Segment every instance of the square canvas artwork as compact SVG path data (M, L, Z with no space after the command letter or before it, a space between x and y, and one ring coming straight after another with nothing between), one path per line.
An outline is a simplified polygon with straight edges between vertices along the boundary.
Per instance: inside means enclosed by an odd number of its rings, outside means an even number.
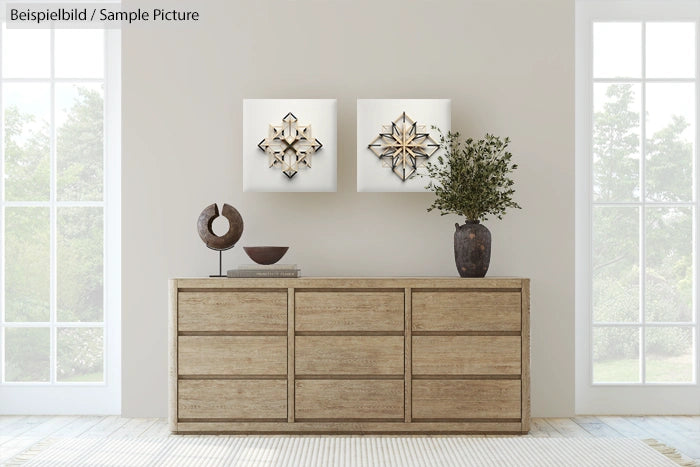
M335 192L337 188L337 101L333 99L243 99L243 190L247 192Z
M446 134L451 129L451 101L447 99L357 99L357 192L424 192L429 180L418 175L427 173L424 166L426 162L435 160L443 151L439 146L440 137L438 132L430 127L435 126L439 128Z

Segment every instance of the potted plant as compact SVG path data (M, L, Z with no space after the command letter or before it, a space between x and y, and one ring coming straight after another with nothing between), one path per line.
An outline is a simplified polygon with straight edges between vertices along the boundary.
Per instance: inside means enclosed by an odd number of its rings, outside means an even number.
M428 210L438 209L442 215L455 214L466 217L465 225L455 224L456 230L454 238L455 263L461 277L484 277L489 267L491 246L491 233L481 222L487 220L490 214L501 220L507 208L521 208L513 199L514 192L511 174L518 166L511 162L512 154L506 150L511 139L503 139L487 133L482 139L476 140L469 138L462 141L459 132L448 132L446 136L438 128L432 127L440 132L440 146L444 151L444 155L439 155L436 162L432 161L426 164L427 173L431 180L426 188L434 192L436 198Z

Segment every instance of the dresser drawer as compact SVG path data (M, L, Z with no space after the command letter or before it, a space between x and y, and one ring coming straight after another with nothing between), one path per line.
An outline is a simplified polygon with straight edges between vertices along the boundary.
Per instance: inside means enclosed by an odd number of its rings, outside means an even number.
M213 291L209 292L179 292L178 297L178 331L287 331L287 293L279 291L241 292L226 292Z
M178 341L178 374L183 375L287 375L287 346L286 337L280 336L179 336Z
M521 292L483 291L427 291L423 292L415 291L412 295L412 331L521 331Z
M412 419L521 419L521 380L412 380Z
M295 418L300 421L311 419L389 419L403 421L404 411L404 384L402 380L298 380L295 384Z
M181 380L178 384L178 419L269 419L277 421L287 421L287 385L286 380Z
M521 336L412 336L412 371L414 375L519 375L521 371Z
M295 344L295 366L297 375L404 375L404 336L297 336Z
M404 292L307 292L303 291L295 293L295 326L297 331L404 331Z

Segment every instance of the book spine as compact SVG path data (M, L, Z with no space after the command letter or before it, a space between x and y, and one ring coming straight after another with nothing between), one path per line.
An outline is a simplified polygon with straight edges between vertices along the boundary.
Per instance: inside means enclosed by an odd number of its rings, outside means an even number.
M236 270L232 271L229 271L227 275L228 277L237 278L235 277L244 278L295 278L299 277L299 271L273 271L245 270Z
M252 270L259 271L257 270L268 271L275 271L279 270L290 271L298 270L299 269L296 264L281 264L265 265L248 264L244 265L239 265L237 269L240 270Z

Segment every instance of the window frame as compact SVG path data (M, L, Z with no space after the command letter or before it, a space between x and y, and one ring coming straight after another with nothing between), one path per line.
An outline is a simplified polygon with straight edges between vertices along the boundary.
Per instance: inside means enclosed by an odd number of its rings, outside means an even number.
M50 166L51 194L49 200L44 202L7 202L4 198L4 188L0 194L0 231L4 232L5 207L43 206L49 207L51 230L50 316L48 322L29 323L21 322L5 323L4 286L5 235L0 240L0 333L0 414L119 414L121 410L121 179L121 31L117 29L104 29L104 78L86 79L56 78L54 72L54 28L51 32L51 72L49 78L0 78L4 82L48 82L51 90L50 119ZM103 189L103 201L77 202L57 201L56 193L55 85L62 83L103 83L104 116ZM96 323L72 323L65 325L56 320L56 215L58 207L98 206L103 208L103 321ZM70 328L101 327L103 331L103 382L61 382L56 380L57 328ZM4 382L5 353L4 338L6 328L48 327L50 331L50 380L46 382ZM4 152L4 131L0 131L0 148ZM0 159L0 174L4 174L4 154ZM3 55L0 50L0 65ZM3 102L0 94L0 109Z
M576 335L576 414L700 414L700 387L699 344L698 301L696 295L699 289L698 248L699 242L697 189L699 180L698 147L700 143L700 122L697 117L700 106L700 61L696 56L700 51L700 3L685 1L622 1L576 0L576 76L575 93L576 123L575 192L576 272L575 277ZM695 110L696 116L693 179L694 190L692 202L666 203L647 203L642 182L640 186L640 199L636 202L611 204L635 206L642 210L647 206L694 207L692 252L695 271L694 282L694 313L692 323L681 327L692 327L695 350L693 357L694 381L678 383L644 382L644 354L640 348L640 383L593 383L593 369L592 334L595 327L592 310L592 248L593 206L606 204L593 201L592 137L593 133L593 83L607 80L593 77L593 22L642 22L642 35L644 39L645 22L694 22L696 26L696 52L695 77L691 79L647 79L643 56L641 79L611 79L610 82L641 83L644 95L644 82L695 82ZM668 326L674 323L646 323L643 315L640 322L612 324L608 327L632 327L644 330L653 327ZM642 114L640 141L641 147L640 178L643 182L646 138L645 130L646 120ZM640 225L640 255L645 253L645 225ZM643 299L644 284L640 282L640 294ZM644 263L640 262L640 271L644 270ZM640 335L640 347L645 342ZM645 47L644 42L641 49L644 55Z

